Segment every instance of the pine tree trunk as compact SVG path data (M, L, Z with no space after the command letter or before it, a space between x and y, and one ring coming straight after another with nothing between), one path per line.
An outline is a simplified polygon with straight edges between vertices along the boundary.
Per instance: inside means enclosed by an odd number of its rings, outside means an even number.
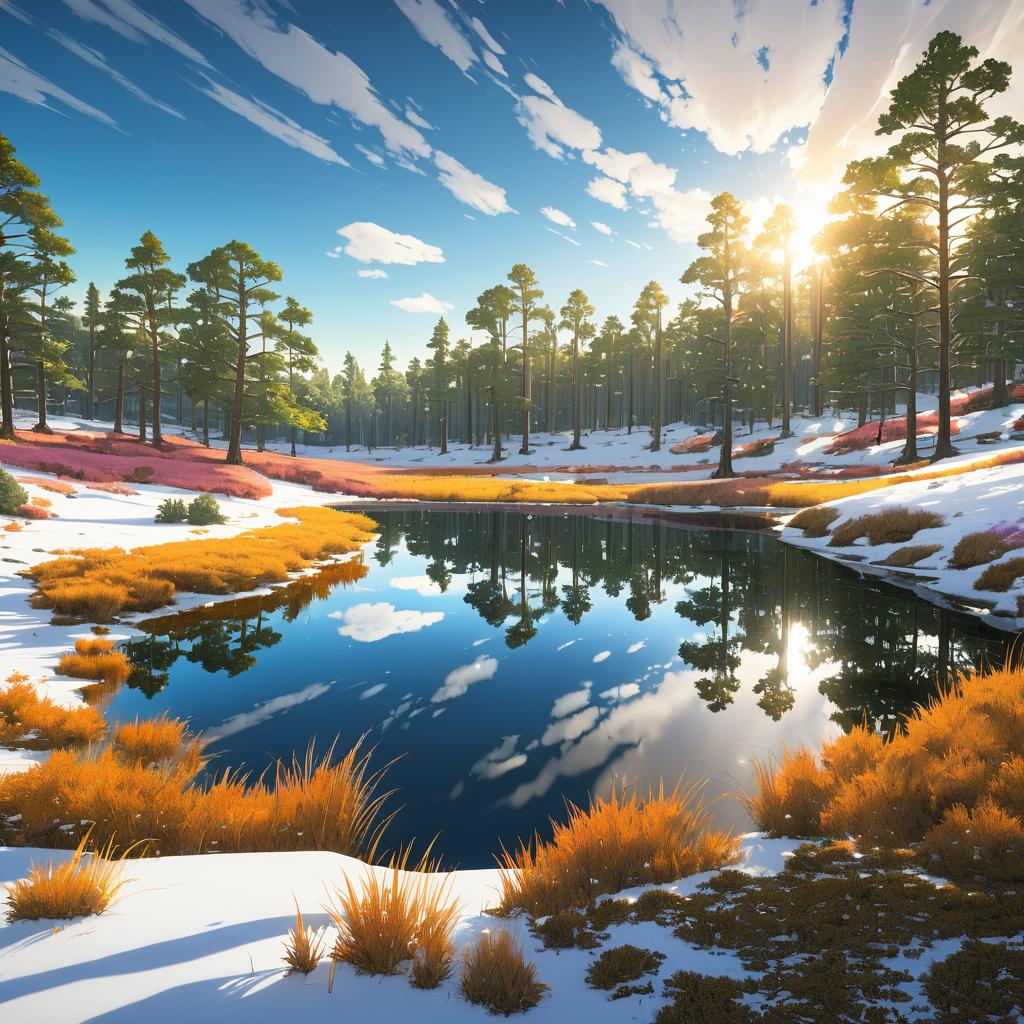
M146 435L147 399L144 391L140 386L139 393L139 413L138 436L141 442L146 442Z
M208 448L210 447L209 432L209 399L208 397L203 400L203 445Z
M257 425L257 452L265 452L266 434L266 425L261 423Z
M90 325L89 332L89 345L87 379L87 418L92 421L95 417L95 327Z
M115 414L113 432L118 434L123 433L123 419L125 399L125 361L121 360L118 367L118 376L115 401Z
M910 463L918 460L916 437L917 433L917 414L916 401L918 370L918 356L916 343L917 325L915 324L915 341L909 355L908 388L906 406L906 437L904 449L896 464Z
M149 314L152 360L153 400L153 408L152 443L155 448L160 448L162 444L161 421L161 405L162 393L161 370L159 354L159 338L154 311L150 309Z
M0 326L0 408L2 412L0 416L0 438L13 441L16 437L14 418L13 387L13 375L10 356L10 341L6 319Z
M652 438L650 448L652 452L660 451L661 447L662 415L663 417L661 379L662 373L663 345L661 319L661 312L659 308L657 316L654 361L652 386L653 386Z
M578 335L574 335L572 355L572 378L571 382L572 392L573 440L569 450L578 450L582 448L581 441L580 408L579 365L579 342Z
M47 387L45 367L42 361L37 361L36 366L36 387L38 423L31 429L36 433L50 434L54 431L47 424Z
M243 414L245 377L247 350L247 327L246 316L242 311L238 331L238 349L236 363L228 449L225 461L229 464L243 465L241 441Z
M732 443L733 439L732 424L732 384L730 379L732 374L732 289L727 285L723 296L724 318L724 372L722 441L719 464L712 478L730 478L735 476L732 465ZM728 240L726 240L725 253L725 261L728 266Z

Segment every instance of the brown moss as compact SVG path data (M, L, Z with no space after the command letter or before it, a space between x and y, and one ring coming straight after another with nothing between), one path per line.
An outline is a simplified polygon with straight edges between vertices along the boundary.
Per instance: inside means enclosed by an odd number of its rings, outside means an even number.
M849 546L862 537L866 537L870 545L907 542L912 539L920 530L940 527L946 522L940 514L924 510L916 510L901 506L890 506L878 512L865 514L845 521L833 530L828 546L839 547Z
M1001 592L1009 590L1018 579L1024 576L1024 557L1017 557L989 565L980 575L974 584L974 589Z
M590 987L608 991L638 980L647 975L657 974L666 955L662 953L626 944L604 950L588 968L586 974L586 983Z
M889 554L886 558L872 564L896 567L909 567L943 549L941 545L910 545L899 548Z
M949 957L932 965L925 979L925 991L929 1001L936 1011L935 1024L964 1024L968 1021L984 1021L990 1024L1018 1024L1024 1014L1024 948L1017 944L983 942L970 939Z
M831 525L840 515L839 510L829 507L810 507L802 510L790 519L787 526L802 529L805 537L819 538L826 536Z
M1006 539L993 531L986 530L967 534L959 539L948 562L951 569L966 569L994 561L1018 545L1008 543Z

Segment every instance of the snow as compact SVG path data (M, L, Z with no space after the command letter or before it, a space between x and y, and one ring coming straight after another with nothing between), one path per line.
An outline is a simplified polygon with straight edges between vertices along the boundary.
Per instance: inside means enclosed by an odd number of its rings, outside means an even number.
M102 916L66 922L20 922L0 928L0 989L4 1024L34 1024L38 1021L179 1024L184 1020L276 1024L294 1012L307 1022L344 1020L449 1024L489 1021L487 1012L462 1000L454 977L432 992L413 989L406 976L361 977L344 963L337 966L333 994L327 994L328 961L307 977L283 975L282 942L293 921L296 900L308 926L327 928L329 942L335 933L323 908L343 879L385 870L333 853L303 852L154 858L129 862L126 885L114 906ZM500 920L481 912L496 901L497 870L456 871L451 888L462 909L454 940L460 946L487 929L511 928L551 991L527 1019L538 1024L587 1019L595 1024L652 1019L663 997L614 1001L584 985L584 974L596 951L545 949L529 934L522 919ZM613 926L607 946L629 942L667 954L663 977L680 967L742 977L744 969L732 954L697 950L655 923ZM742 870L760 874L777 870L797 842L744 836ZM32 862L71 857L69 852L0 848L0 884L23 876ZM705 872L663 887L686 895L710 876ZM643 889L621 894L634 899Z

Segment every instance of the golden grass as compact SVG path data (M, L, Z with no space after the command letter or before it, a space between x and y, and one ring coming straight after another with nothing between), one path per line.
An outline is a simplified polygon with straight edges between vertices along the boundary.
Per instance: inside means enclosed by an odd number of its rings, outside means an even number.
M700 800L703 783L680 785L667 794L663 785L641 797L636 788L614 787L609 797L594 797L586 810L567 804L568 822L552 822L553 836L546 844L535 836L532 843L522 842L515 852L503 851L499 861L501 872L500 908L505 914L522 907L536 917L590 904L598 895L616 892L635 885L665 883L693 873L723 866L735 859L739 842L731 834L711 829L711 816Z
M946 522L941 515L925 510L910 509L904 506L892 505L878 512L865 514L845 521L832 530L829 546L838 547L848 546L864 536L871 545L906 542L913 538L919 530L941 527Z
M537 980L536 964L526 962L522 949L508 930L485 931L466 949L460 979L460 990L468 1001L483 1006L491 1013L506 1015L524 1012L538 1004L549 987Z
M898 567L907 567L915 565L920 561L942 550L942 545L936 544L932 545L909 545L896 549L885 558L874 563L878 565Z
M747 801L752 815L762 829L776 835L849 835L871 844L893 849L923 841L922 851L953 876L971 869L1004 880L1024 880L1024 786L1024 669L1008 668L970 676L908 716L904 730L887 742L863 727L824 745L817 760L807 750L785 751L777 765L757 765L756 791Z
M140 762L145 766L162 765L181 768L194 775L203 766L202 741L189 733L187 723L177 719L170 719L165 715L157 718L116 724L111 739L111 749L115 756L123 762L133 763Z
M956 544L949 561L950 569L966 569L991 562L1000 557L1016 546L995 532L987 530L965 534Z
M826 536L831 525L839 517L840 513L837 509L826 507L810 507L802 510L790 519L787 526L802 529L805 537L819 538Z
M124 860L133 850L127 849L115 860L112 839L102 849L85 858L89 833L83 836L70 860L58 863L51 860L44 865L32 865L27 878L18 880L7 886L7 921L53 919L69 919L100 914L106 910L128 880L123 876Z
M6 532L21 532L23 529L23 524L19 522L11 522L6 524L3 528Z
M61 613L84 616L96 621L109 621L121 611L148 611L170 603L177 590L213 595L240 592L287 579L289 575L333 555L354 551L371 539L375 523L365 517L324 508L302 508L278 509L280 514L297 521L245 532L233 538L188 540L138 548L128 553L119 548L83 549L37 565L25 573L37 583L36 605L52 608Z
M1024 575L1024 557L1017 557L989 565L979 576L974 585L974 589L998 592L1004 592L1010 589L1016 581Z
M92 823L97 842L152 840L155 851L165 855L217 852L253 852L299 850L329 850L355 856L372 851L389 819L381 816L381 806L388 794L378 794L381 773L370 773L367 758L358 745L335 762L332 748L319 760L310 748L304 760L275 765L273 786L266 778L226 773L206 786L193 782L194 764L147 764L140 759L125 761L111 748L84 751L57 750L33 771L0 776L0 835L9 830L8 841L15 845L66 847L76 844L83 822Z
M12 673L0 693L0 745L24 747L30 749L47 749L55 747L81 747L96 741L101 736L105 726L104 720L95 708L84 706L69 708L60 707L47 697L41 696L24 674Z
M458 919L459 907L451 895L451 876L437 873L435 864L429 860L430 848L415 866L410 867L410 850L406 848L391 857L385 869L374 871L368 868L357 884L346 874L332 901L326 908L338 928L338 935L331 953L332 960L349 964L362 974L389 975L397 973L401 964L419 955L419 970L414 959L413 983L425 988L436 987L448 975L453 954L451 936Z
M296 901L296 919L294 927L290 929L284 943L285 951L282 959L287 965L286 974L299 973L305 975L314 971L322 960L325 950L325 939L323 935L304 925L301 912Z
M117 685L126 681L131 673L131 664L127 656L122 652L114 649L114 641L100 638L82 638L75 640L75 653L67 653L62 656L58 664L58 673L71 677L98 681L108 685Z

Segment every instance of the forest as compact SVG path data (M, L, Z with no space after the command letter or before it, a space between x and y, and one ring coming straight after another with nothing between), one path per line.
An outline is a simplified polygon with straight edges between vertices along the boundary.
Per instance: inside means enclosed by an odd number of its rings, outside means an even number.
M0 437L14 438L14 408L36 409L35 431L47 432L50 410L112 420L118 432L130 421L140 438L160 447L162 418L192 424L206 445L219 430L231 463L242 463L243 441L263 451L268 438L316 444L375 447L479 445L497 462L510 444L529 454L531 431L571 431L571 449L583 447L587 431L649 429L651 451L661 449L664 424L681 421L721 431L718 476L731 477L733 433L766 422L788 437L793 414L856 409L859 426L877 417L880 440L886 416L903 406L908 426L901 462L952 455L951 390L994 379L993 405L1006 405L1024 327L1024 165L1018 153L1024 127L1011 117L991 114L992 102L1009 88L1011 69L1003 61L983 60L953 32L936 34L916 69L899 83L876 129L888 150L850 164L807 260L794 250L797 216L784 202L752 233L746 204L725 191L714 198L695 261L666 271L690 287L691 296L673 309L658 280L644 286L631 309L598 317L600 299L575 288L563 301L547 294L530 266L516 262L504 280L484 288L465 317L466 335L442 318L403 370L386 340L376 367L367 368L348 350L339 372L330 373L312 337L313 313L288 294L278 264L235 239L188 263L167 252L156 232L146 230L125 257L123 275L105 295L90 281L81 304L68 299L75 250L36 175L16 158L14 144L0 135ZM929 390L938 396L937 415L918 423L916 395ZM919 451L922 434L934 434L934 445Z

